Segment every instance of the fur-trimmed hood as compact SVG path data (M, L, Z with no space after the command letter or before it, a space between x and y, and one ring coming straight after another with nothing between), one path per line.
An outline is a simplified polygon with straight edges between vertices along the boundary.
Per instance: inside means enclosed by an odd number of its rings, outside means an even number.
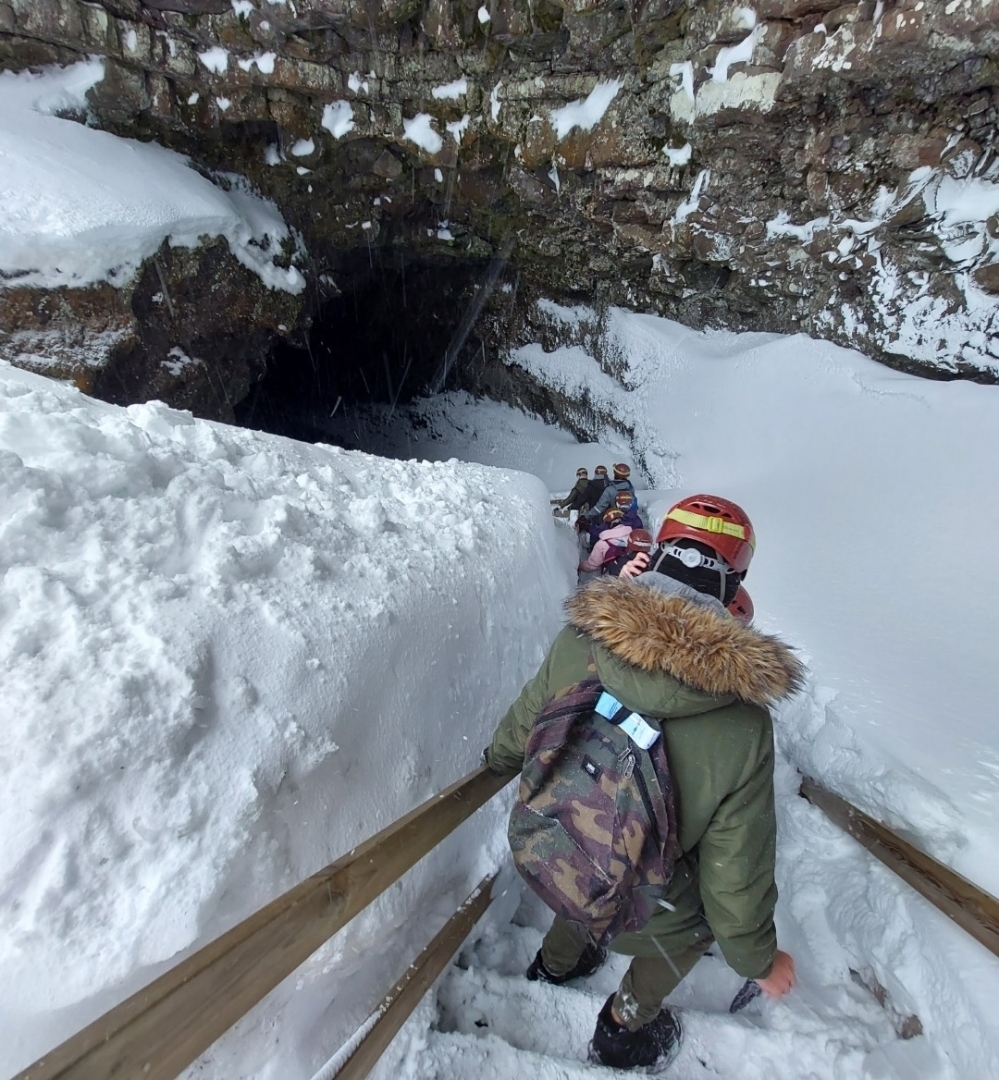
M731 695L751 704L766 707L794 694L803 684L804 668L785 643L683 597L666 595L654 589L619 578L607 578L589 585L565 601L571 627L588 635L623 662L651 674L664 673L695 689L717 696Z

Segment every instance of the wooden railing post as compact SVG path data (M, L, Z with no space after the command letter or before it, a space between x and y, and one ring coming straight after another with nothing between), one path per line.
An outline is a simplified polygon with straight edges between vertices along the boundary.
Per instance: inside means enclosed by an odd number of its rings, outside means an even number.
M199 950L17 1075L13 1080L172 1080L310 955L512 779L508 776L496 776L482 766Z

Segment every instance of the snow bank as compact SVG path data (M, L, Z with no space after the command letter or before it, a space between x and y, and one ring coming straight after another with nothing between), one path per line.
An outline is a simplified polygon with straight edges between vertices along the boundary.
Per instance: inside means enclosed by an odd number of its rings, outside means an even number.
M497 719L541 658L543 645L560 624L559 601L570 586L569 565L558 566L545 488L529 477L473 465L394 462L203 422L154 402L123 410L88 399L74 390L4 365L0 367L0 640L5 693L0 736L0 923L0 1074L11 1074L157 974L167 962L219 932L474 767ZM310 1075L316 1061L298 1061L300 1047L327 1054L343 1040L479 878L505 858L501 805L486 809L334 940L212 1051L195 1075Z
M125 284L166 239L174 246L196 247L204 236L225 236L235 257L269 286L296 294L304 289L305 280L296 266L279 267L273 261L291 235L275 204L252 193L245 181L233 176L219 178L226 190L194 171L181 156L160 146L124 139L51 114L57 111L86 110L85 92L103 78L103 62L90 60L65 69L47 69L43 75L0 73L0 205L0 283L36 287L85 286L104 280Z

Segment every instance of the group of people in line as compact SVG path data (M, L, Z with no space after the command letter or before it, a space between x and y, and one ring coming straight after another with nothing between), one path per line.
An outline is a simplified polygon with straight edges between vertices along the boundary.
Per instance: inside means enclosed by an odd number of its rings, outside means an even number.
M577 469L575 485L565 498L553 500L554 512L558 516L576 514L576 527L580 533L581 556L577 570L580 585L602 576L620 576L631 578L647 570L656 570L660 559L675 556L661 530L655 541L640 516L636 492L630 478L630 467L625 463L616 463L611 477L605 465L596 466L592 480L585 466ZM749 594L740 581L734 597L725 606L740 622L752 623L754 608Z
M591 1062L617 1069L663 1069L675 1056L683 1039L680 1014L663 1001L713 944L745 983L737 1001L758 992L777 999L795 987L794 959L778 947L774 918L776 828L773 779L774 751L771 709L801 689L804 669L787 644L752 627L752 604L742 586L757 544L750 518L738 504L711 494L683 498L667 511L654 543L641 523L627 466L618 464L611 479L600 466L593 481L580 468L574 489L555 509L576 509L581 530L597 529L594 543L579 569L595 575L567 600L568 623L495 731L483 760L495 774L519 773L535 745L534 722L562 698L568 701L594 677L644 734L643 750L662 737L669 765L676 831L659 840L677 855L659 908L643 928L604 941L585 924L557 915L525 977L557 985L587 977L603 964L609 948L632 957L630 968L598 1014L588 1054ZM604 784L606 777L594 766L593 783ZM589 888L593 882L580 878L572 887ZM551 800L560 806L557 786Z

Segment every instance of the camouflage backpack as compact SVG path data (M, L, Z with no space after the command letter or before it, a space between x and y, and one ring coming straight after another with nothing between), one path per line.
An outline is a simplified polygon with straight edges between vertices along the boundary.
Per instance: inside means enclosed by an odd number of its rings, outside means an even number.
M662 733L604 692L598 678L587 678L548 703L537 717L527 744L517 800L511 815L508 834L516 866L531 888L559 916L585 926L597 944L604 944L622 932L638 931L656 913L670 881L678 849L672 786Z

